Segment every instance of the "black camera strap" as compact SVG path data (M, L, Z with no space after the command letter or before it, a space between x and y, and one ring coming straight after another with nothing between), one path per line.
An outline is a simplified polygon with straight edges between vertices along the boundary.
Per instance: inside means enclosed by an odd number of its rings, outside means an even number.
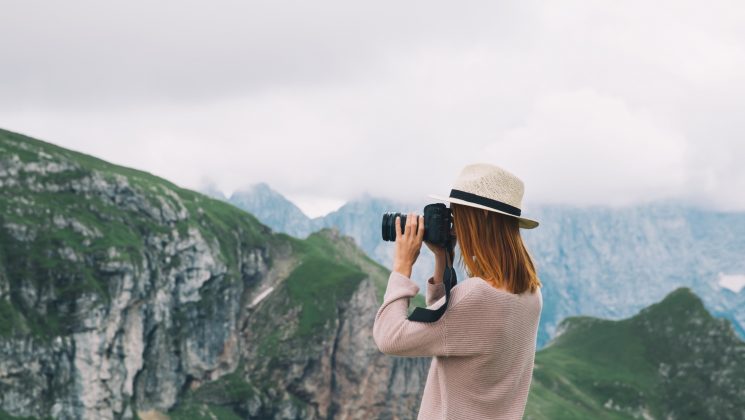
M429 309L421 307L416 307L407 319L411 321L422 322L434 322L440 319L447 309L450 294L450 290L454 287L457 282L457 276L450 260L450 255L449 251L446 251L446 266L443 277L443 281L445 289L445 302L439 308L433 309Z

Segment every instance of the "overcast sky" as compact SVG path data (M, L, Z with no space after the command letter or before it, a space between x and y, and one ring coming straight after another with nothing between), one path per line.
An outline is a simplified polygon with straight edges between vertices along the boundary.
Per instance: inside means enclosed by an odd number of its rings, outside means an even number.
M212 182L226 193L264 180L315 217L364 192L401 200L420 199L428 193L446 194L463 164L488 161L517 174L526 184L524 209L538 203L626 205L670 197L724 210L745 210L745 5L739 1L450 1L314 1L129 1L125 2L0 0L0 126L121 164L146 170L196 190Z

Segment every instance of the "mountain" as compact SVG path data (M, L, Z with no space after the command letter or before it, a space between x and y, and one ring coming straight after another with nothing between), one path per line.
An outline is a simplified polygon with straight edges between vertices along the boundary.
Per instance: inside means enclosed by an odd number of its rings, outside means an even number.
M555 335L558 324L564 318L580 314L617 319L629 316L664 297L667 293L681 286L692 288L715 315L730 319L741 336L745 338L745 289L722 287L723 275L745 275L745 213L708 210L672 201L659 201L639 205L616 208L599 206L579 207L564 205L534 205L525 209L525 213L532 215L542 223L537 229L521 231L527 246L534 258L543 284L544 305L539 332L539 346L543 346ZM387 211L421 211L425 203L406 204L363 195L326 216L313 220L314 228L333 227L352 237L365 252L384 266L391 267L393 245L380 239L381 215ZM411 277L425 290L425 281L432 273L433 257L424 247ZM266 223L277 231L290 232L283 220L271 219ZM279 213L285 204L282 200L267 201L267 207ZM458 278L463 279L466 273L460 268Z
M737 293L720 285L721 273L745 273L745 259L741 253L745 248L745 212L726 212L697 208L672 201L659 201L640 205L618 208L600 207L538 206L530 212L542 223L539 227L522 235L537 262L539 274L544 284L544 311L542 315L541 337L543 344L555 334L559 321L571 315L587 315L617 319L629 316L662 298L677 287L689 287L702 299L709 310L716 315L732 320L740 333L745 325L745 292Z
M219 189L215 183L209 182L200 189L201 193L209 197L223 201L227 201L228 199L223 192Z
M170 419L298 418L414 418L420 399L431 359L389 357L378 352L370 333L389 271L366 255L343 231L325 228L302 239L273 231L247 212L140 171L118 166L6 130L0 130L0 418L110 419L115 418ZM713 318L690 289L680 289L630 319L615 321L576 316L555 324L553 341L537 354L534 381L526 413L527 418L743 418L743 347L726 319ZM544 268L544 308L551 317L586 308L618 316L675 284L692 283L706 292L703 302L718 315L740 320L740 293L720 287L718 273L741 273L741 215L653 206L622 211L553 208L538 218L546 229L524 234ZM360 221L369 225L355 233L364 237L377 228L381 209L365 203L348 207L336 222L349 228ZM648 273L663 273L663 278L639 277ZM696 281L696 272L709 276ZM413 302L424 305L420 295Z
M615 321L586 317L573 317L560 322L558 335L547 347L536 354L534 373L525 419L629 419L634 418L659 419L745 419L745 343L736 336L729 321L712 317L705 308L701 300L688 288L679 288L667 295L662 301L644 309L631 318Z
M296 206L279 193L273 190L265 183L258 183L245 189L234 192L227 201L236 206L254 215L265 224L276 231L286 233L299 238L304 238L322 227L309 218Z
M226 203L180 187L144 172L118 166L16 133L0 130L0 418L110 419L115 418L255 418L414 417L430 362L428 358L394 358L379 353L370 333L389 273L368 257L350 239L328 228L302 240L273 232L253 216Z
M363 194L334 211L324 216L311 219L304 215L295 205L264 183L260 183L232 195L228 201L236 206L253 214L274 231L286 233L299 238L304 238L311 232L325 228L334 228L339 230L345 235L352 237L358 245L377 262L388 268L392 267L393 253L393 243L383 241L381 237L382 215L387 212L407 213L412 210L421 214L426 202L405 203L392 200L373 197L367 194ZM426 290L426 280L432 275L434 264L434 255L424 246L412 273L412 279L419 285L421 294ZM462 268L455 267L459 279L467 278ZM456 252L456 261L460 254Z

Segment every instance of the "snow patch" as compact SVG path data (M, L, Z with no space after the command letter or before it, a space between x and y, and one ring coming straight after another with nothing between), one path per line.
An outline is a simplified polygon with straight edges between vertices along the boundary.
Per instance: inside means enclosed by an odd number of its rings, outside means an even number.
M263 300L266 296L274 290L274 287L269 287L269 288L265 290L255 297L249 306L253 307Z
M718 284L723 288L729 289L735 293L739 293L745 286L745 274L729 274L719 273L719 277Z

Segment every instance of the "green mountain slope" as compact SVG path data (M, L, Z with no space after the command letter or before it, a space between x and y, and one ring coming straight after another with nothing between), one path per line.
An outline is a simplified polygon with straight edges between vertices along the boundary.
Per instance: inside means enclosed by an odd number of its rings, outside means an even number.
M247 213L144 172L118 166L9 131L0 130L0 418L124 418L168 415L172 418L409 418L415 414L430 361L381 356L371 339L372 319L385 289L388 271L367 257L350 239L326 229L301 240L274 233ZM561 323L562 334L536 356L536 368L525 418L745 418L745 348L726 321L712 318L689 289L680 289L628 320L609 321L585 317L570 318ZM424 305L421 295L411 303Z
M619 321L610 321L587 317L575 317L564 320L561 325L562 333L545 349L537 353L533 381L525 418L530 419L586 419L609 418L740 419L745 417L745 343L739 340L728 321L714 318L707 312L699 298L686 288L680 288L669 294L664 300L645 309L632 318Z
M388 270L368 258L351 240L327 229L302 240L274 233L249 214L233 206L180 187L148 173L123 167L16 133L0 130L0 415L66 418L128 418L141 413L169 413L173 418L216 415L220 417L323 418L330 412L407 413L408 406L385 407L386 384L402 362L382 359L370 336L371 322L386 286ZM348 377L372 387L363 400L349 398L352 388L343 386ZM346 359L347 354L364 355L363 359ZM420 295L411 303L424 305Z
M241 277L236 262L239 254L263 244L278 242L275 236L251 215L198 193L183 189L151 174L111 164L104 161L15 133L0 130L0 154L3 158L0 203L0 269L10 285L9 299L3 300L5 320L15 320L0 325L0 334L32 334L49 337L73 332L75 327L75 308L68 305L84 295L97 302L108 302L112 292L105 280L108 276L104 265L129 264L137 271L147 270L146 251L149 238L166 241L189 237L189 229L196 229L206 240L220 246L219 256L226 269L223 275L233 279ZM50 299L25 300L21 290L29 286ZM177 258L166 263L174 267L180 263Z

